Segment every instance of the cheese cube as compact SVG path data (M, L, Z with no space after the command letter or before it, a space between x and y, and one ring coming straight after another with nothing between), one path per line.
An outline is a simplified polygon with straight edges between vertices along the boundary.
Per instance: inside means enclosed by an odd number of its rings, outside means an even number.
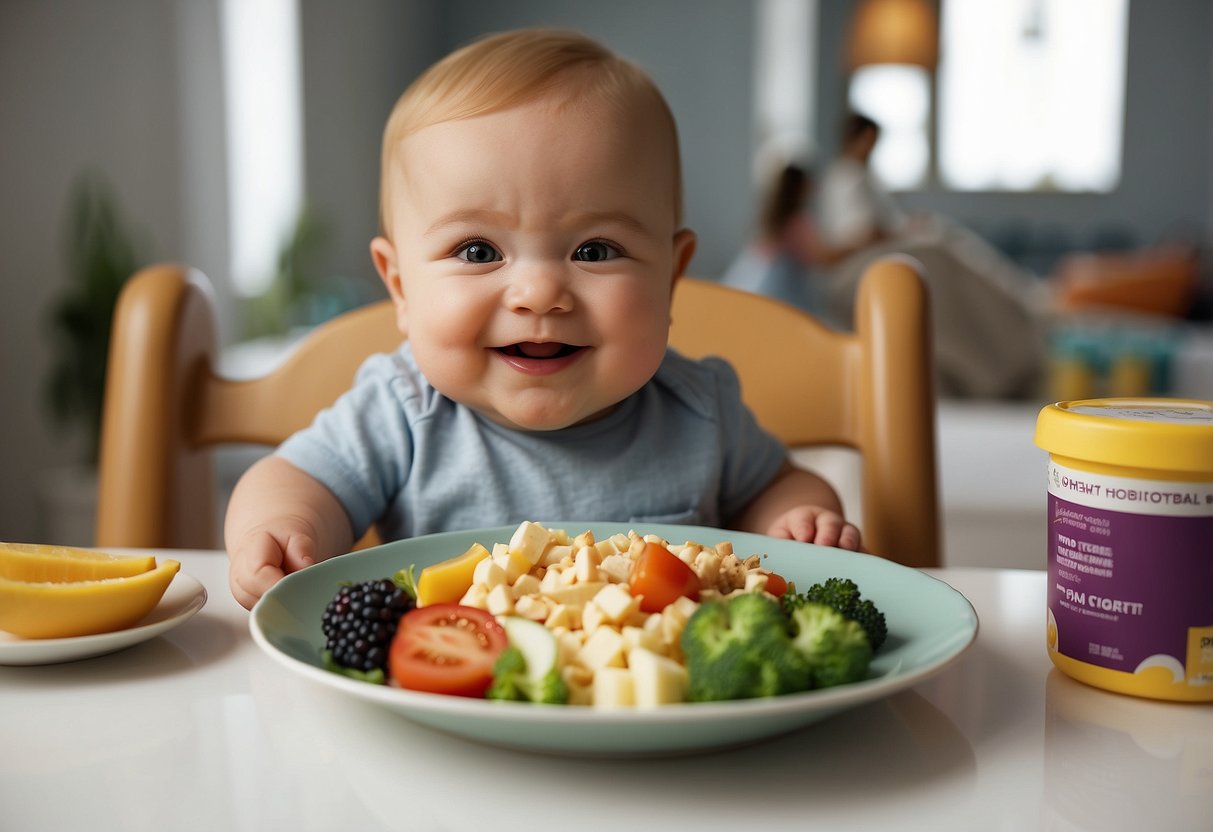
M562 667L562 676L567 686L569 693L568 705L588 706L592 704L592 675L586 670L575 665L566 665Z
M558 628L552 631L557 640L561 667L578 666L585 675L585 684L589 684L589 680L592 675L588 668L577 665L577 658L585 642L585 632L579 629L573 630Z
M619 552L611 538L596 542L595 547L599 554L600 560L604 560L608 557L618 554Z
M491 557L492 561L501 568L504 574L504 581L511 584L521 576L527 573L534 564L517 550L510 549L502 553Z
M554 588L544 590L545 594L552 600L559 604L576 604L583 605L592 599L606 584L605 582L587 582L568 585L561 584Z
M485 609L487 603L488 589L481 584L472 584L459 601L460 604L481 609Z
M515 605L514 614L534 621L545 622L549 611L547 603L541 596L533 595L526 595L515 599Z
M661 654L666 653L666 646L655 633L638 626L624 626L620 631L625 643L625 649L630 657L631 653L640 648L656 653Z
M681 637L687 621L687 617L680 615L672 603L661 612L661 626L659 633L663 643L672 647L679 644Z
M596 548L585 546L576 551L574 562L574 571L577 580L582 582L595 581L600 579L598 567L598 558Z
M540 591L547 595L551 595L553 591L565 586L565 584L560 577L563 570L557 566L553 566L548 569L540 580Z
M578 630L582 628L582 605L570 604L556 604L551 607L545 623L551 628L561 627L572 630Z
M621 584L607 584L593 597L593 603L600 608L608 621L615 623L622 621L635 609L639 607L639 599L635 597Z
M680 596L666 608L672 607L684 620L689 618L699 607L699 603L692 599L686 596Z
M538 563L545 551L552 541L549 531L535 522L524 521L513 534L509 543L509 549L524 557L532 565Z
M634 693L633 674L626 668L605 667L599 670L594 674L591 693L591 702L593 707L607 709L629 708L635 704Z
M649 613L641 626L646 631L659 635L662 629L663 617L661 613Z
M477 564L473 572L473 584L478 584L488 589L507 582L505 570L500 567L491 557L481 561Z
M504 584L499 584L490 590L486 599L485 609L494 615L508 615L514 612L514 600L509 587Z
M610 623L602 610L592 600L585 604L582 611L582 627L587 634L592 634L599 626Z
M671 659L639 647L628 654L628 662L632 673L634 701L637 707L650 707L681 702L685 700L688 683L688 674L684 667Z
M514 598L518 599L525 596L540 594L541 590L540 580L531 574L523 574L514 581L511 587Z
M720 569L721 556L714 550L705 548L696 555L693 566L696 573L704 586L714 586Z
M592 671L596 671L603 667L624 666L624 650L625 644L621 635L610 627L599 627L588 638L578 654L578 663Z
M768 575L759 571L746 572L744 590L746 592L765 591L767 585L769 580Z
M566 557L572 558L574 547L570 545L561 545L557 544L548 548L540 559L539 564L545 566L549 566L560 563Z
M632 569L632 560L625 555L616 553L612 553L602 558L599 564L599 571L611 581L618 583L625 583L629 580Z

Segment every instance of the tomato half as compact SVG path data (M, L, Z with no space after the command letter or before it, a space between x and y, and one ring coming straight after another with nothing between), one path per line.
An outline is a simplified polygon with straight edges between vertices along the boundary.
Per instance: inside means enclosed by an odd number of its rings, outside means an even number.
M776 573L762 570L767 576L766 592L778 598L783 596L788 591L788 583L785 578Z
M454 604L435 604L413 610L403 616L390 649L388 667L393 680L401 687L412 690L471 697L483 697L492 680L494 663L509 643L505 631L491 614L480 609Z
M648 543L634 564L629 579L629 586L632 594L641 596L640 609L645 612L659 612L679 597L685 596L697 601L701 582L694 570L663 546L656 543Z

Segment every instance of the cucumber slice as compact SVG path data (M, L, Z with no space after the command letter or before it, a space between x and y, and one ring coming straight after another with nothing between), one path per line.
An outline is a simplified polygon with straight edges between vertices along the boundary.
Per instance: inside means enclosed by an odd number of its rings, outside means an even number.
M529 680L537 683L555 668L558 660L558 649L555 637L545 626L532 620L516 616L506 616L499 619L506 632L510 644L521 652L526 664L526 675Z

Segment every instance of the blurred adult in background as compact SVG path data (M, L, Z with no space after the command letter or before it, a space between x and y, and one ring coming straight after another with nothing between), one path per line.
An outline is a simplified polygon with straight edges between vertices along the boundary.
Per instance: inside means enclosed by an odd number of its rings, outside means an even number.
M841 135L841 149L838 156L826 167L817 199L817 212L822 240L834 247L854 249L890 238L905 230L906 219L888 192L871 171L869 162L880 136L880 126L864 114L849 113L844 120Z
M809 210L813 194L813 178L809 167L790 162L780 167L766 185L761 196L758 214L758 225L753 238L731 264L724 277L726 284L775 298L819 316L827 315L822 271L852 253L853 249L834 248L821 239Z
M889 254L906 254L920 262L929 289L939 392L949 396L998 398L1030 395L1038 390L1045 370L1046 334L1052 294L1046 281L1024 271L974 233L941 216L903 214L867 165L881 132L878 125L866 116L851 113L844 121L841 153L828 167L815 201L808 171L791 164L774 179L762 203L760 231L725 274L727 283L780 299L812 313L834 328L850 329L859 279L873 261Z

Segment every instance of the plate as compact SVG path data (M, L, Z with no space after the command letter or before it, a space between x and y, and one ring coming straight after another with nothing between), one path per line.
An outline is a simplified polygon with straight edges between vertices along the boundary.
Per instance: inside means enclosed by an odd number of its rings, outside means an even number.
M842 711L910 687L947 666L974 641L979 623L970 603L952 587L917 570L873 556L749 534L702 527L661 524L641 525L562 521L542 524L577 534L589 528L598 539L634 528L641 534L656 534L669 541L709 544L730 540L739 556L767 554L763 564L804 588L832 576L849 577L885 613L890 637L873 659L870 678L861 683L764 699L671 705L650 709L613 710L478 700L423 693L360 682L322 669L320 656L324 643L320 615L341 581L358 582L387 576L414 563L420 569L464 552L472 543L508 542L516 526L430 535L392 543L334 558L288 576L262 597L249 616L253 640L275 660L296 674L443 732L494 745L547 753L617 757L672 755L744 744L787 733Z
M183 572L178 572L156 607L135 626L118 631L85 636L48 639L25 639L0 631L0 665L38 665L68 662L112 653L151 639L183 623L203 607L207 599L206 590L200 582Z

